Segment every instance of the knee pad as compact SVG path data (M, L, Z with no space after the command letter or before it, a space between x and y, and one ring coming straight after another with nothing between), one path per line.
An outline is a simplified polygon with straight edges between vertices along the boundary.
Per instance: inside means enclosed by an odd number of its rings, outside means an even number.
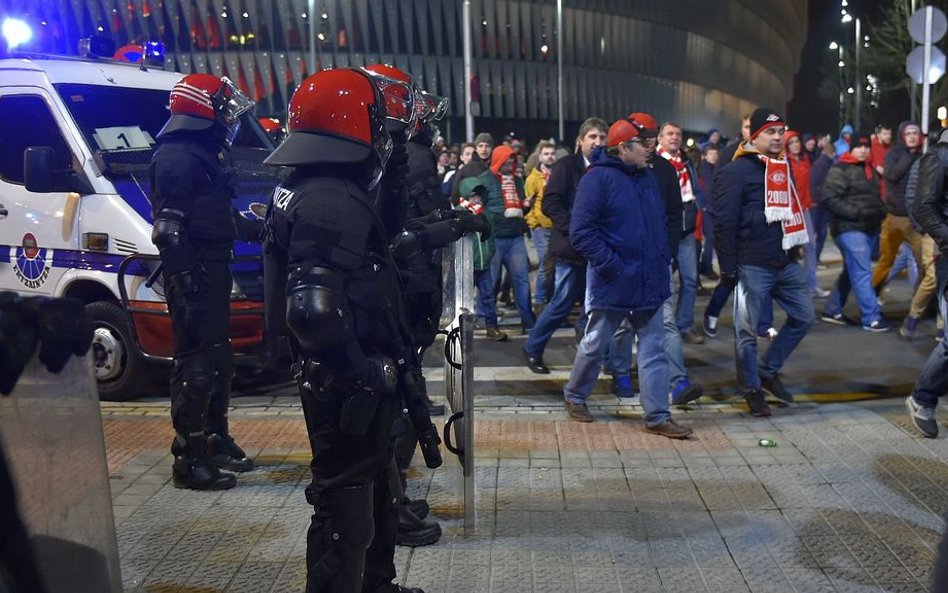
M187 393L209 398L217 376L213 351L198 351L180 358L180 364L182 387Z

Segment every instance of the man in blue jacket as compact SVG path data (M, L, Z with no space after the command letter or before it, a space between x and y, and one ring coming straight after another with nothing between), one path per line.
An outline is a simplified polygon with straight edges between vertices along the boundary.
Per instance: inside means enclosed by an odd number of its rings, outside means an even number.
M578 184L569 232L572 245L588 261L586 307L589 317L585 335L578 348L570 378L564 388L567 412L572 420L592 422L586 402L598 378L602 355L620 324L627 319L639 340L639 376L646 431L672 438L687 438L693 430L672 420L668 405L668 364L664 350L663 303L669 295L669 274L670 254L666 236L664 202L653 173L647 166L649 153L644 145L640 127L630 120L622 119L614 123L608 130L606 148L598 148L592 153L591 167Z
M774 110L762 108L752 113L750 140L738 148L733 161L722 167L716 177L711 200L715 239L723 281L737 286L735 294L735 342L737 373L752 416L769 416L771 412L765 398L764 388L782 401L789 402L794 398L782 385L778 373L789 356L806 334L815 317L804 268L799 262L799 247L808 241L802 210L790 179L789 163L782 156L782 142L786 124ZM757 326L761 303L764 298L772 298L787 312L787 320L758 363L757 346Z

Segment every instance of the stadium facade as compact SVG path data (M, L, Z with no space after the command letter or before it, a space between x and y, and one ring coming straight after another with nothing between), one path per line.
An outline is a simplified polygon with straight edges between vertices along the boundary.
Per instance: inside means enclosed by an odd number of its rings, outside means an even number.
M427 90L450 98L452 108L446 131L458 141L463 127L464 83L473 87L477 129L549 136L557 122L557 0L471 0L474 76L465 82L463 66L462 0L33 0L0 0L0 9L42 23L29 49L76 54L77 40L94 32L111 36L118 46L145 41L164 42L166 68L185 72L202 71L231 77L260 104L259 112L281 117L293 89L313 70L385 61L412 72ZM741 114L761 104L783 109L791 94L807 27L807 3L802 0L679 0L673 3L650 0L563 0L564 109L569 130L591 114L611 120L632 110L652 112L658 119L675 121L693 131L717 127L734 130Z

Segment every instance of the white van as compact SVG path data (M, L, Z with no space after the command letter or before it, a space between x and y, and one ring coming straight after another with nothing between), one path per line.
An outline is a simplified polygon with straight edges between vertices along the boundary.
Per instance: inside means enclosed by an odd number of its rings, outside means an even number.
M169 91L183 75L116 62L56 57L0 58L0 290L12 290L22 294L75 297L84 301L96 324L94 348L96 374L102 399L125 399L139 395L154 382L150 361L169 361L172 350L170 323L159 280L148 288L146 280L156 268L157 249L152 245L148 166L158 131L167 120ZM262 273L259 245L237 242L235 253L231 332L235 353L255 352L263 342ZM273 145L249 112L231 154L238 196L234 206L250 219L260 213L276 182L276 172L261 164Z

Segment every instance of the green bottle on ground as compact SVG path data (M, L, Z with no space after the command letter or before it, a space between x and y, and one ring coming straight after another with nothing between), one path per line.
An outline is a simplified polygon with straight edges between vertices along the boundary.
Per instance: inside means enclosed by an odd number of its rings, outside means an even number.
M759 446L764 447L777 447L777 443L775 440L764 438L763 438L758 441Z

